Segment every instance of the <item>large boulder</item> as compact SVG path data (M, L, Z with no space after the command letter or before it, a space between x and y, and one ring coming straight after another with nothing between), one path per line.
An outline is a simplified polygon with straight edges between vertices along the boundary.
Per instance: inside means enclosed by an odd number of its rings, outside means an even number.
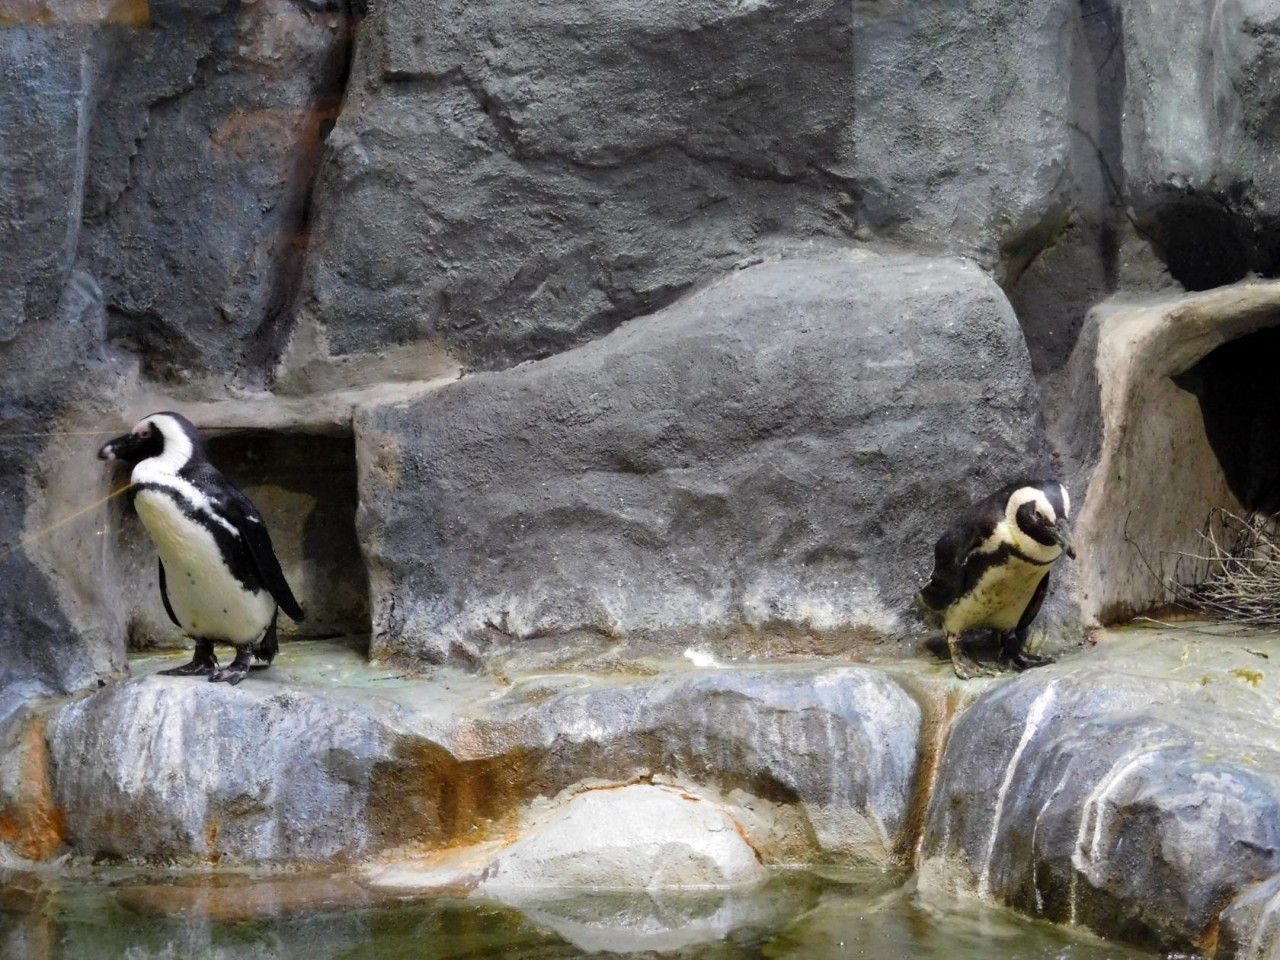
M887 863L905 856L916 808L917 755L925 721L918 702L889 673L866 667L683 671L633 682L568 675L508 682L444 670L429 680L390 675L349 648L313 643L289 645L270 669L233 688L190 679L143 675L49 710L47 719L17 718L0 732L13 749L0 770L0 841L9 822L57 828L12 839L47 854L63 840L75 854L186 862L323 863L363 861L394 851L437 852L520 833L530 804L583 789L651 780L703 792L741 826L741 840L764 863L804 863L814 859ZM742 848L713 851L730 869L723 882L744 880ZM148 675L164 662L154 656L138 665Z
M544 795L553 795L587 776L618 783L658 775L708 786L736 799L737 816L766 862L803 862L817 855L829 860L888 863L906 856L925 715L917 702L889 673L869 667L809 666L676 672L626 684L571 685L562 691L534 682L491 706L488 720L463 729L468 738L458 742L507 743L506 751L523 757L524 776Z
M376 828L366 817L370 773L375 762L387 754L389 733L369 712L340 707L308 692L249 682L240 689L182 678L148 677L114 685L60 709L49 719L47 727L55 801L65 820L67 842L79 853L141 859L261 861L339 861L366 852Z
M360 529L373 591L373 655L468 661L551 645L570 652L569 637L604 646L624 637L677 642L749 632L818 632L858 642L902 633L911 596L930 571L933 541L965 502L1043 464L1037 397L1022 336L1005 297L976 266L967 261L837 253L770 261L735 272L687 299L577 350L500 373L469 376L408 402L364 408L356 422L361 489Z
M294 339L280 369L281 385L307 390L316 369L426 340L474 367L493 368L565 349L672 301L689 288L778 239L881 237L974 255L985 263L1027 260L1061 229L1073 204L1071 76L1076 51L1084 48L1075 0L1040 3L987 0L943 9L910 1L851 5L843 0L733 4L699 0L658 7L618 0L572 3L449 2L427 5L398 1L374 5L357 38L349 88L317 186L313 230Z
M1174 630L1121 634L1084 661L1040 669L996 689L962 715L953 728L931 800L921 851L923 885L962 889L1009 904L1031 916L1086 925L1100 934L1163 950L1201 949L1214 940L1221 911L1238 895L1280 870L1280 744L1273 711L1277 686L1265 656L1271 644Z

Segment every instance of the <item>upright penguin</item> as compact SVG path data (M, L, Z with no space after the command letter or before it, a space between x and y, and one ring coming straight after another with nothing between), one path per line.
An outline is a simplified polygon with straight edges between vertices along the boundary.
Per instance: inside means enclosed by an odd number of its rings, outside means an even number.
M296 622L304 617L283 573L257 508L208 461L204 440L189 420L174 412L159 412L142 418L130 433L107 442L98 452L99 459L119 460L132 465L131 482L135 506L159 553L159 584L165 609L172 621L197 642L193 658L187 665L160 672L180 676L208 676L209 680L238 684L248 673L253 657L269 663L277 653L276 615L278 607ZM237 649L232 664L219 669L213 642L227 642Z
M1075 557L1066 525L1071 505L1065 486L1055 482L1024 480L1009 484L965 509L936 543L934 569L929 581L914 597L926 624L944 629L955 674L962 679L993 673L960 651L960 635L971 629L994 628L1002 633L1002 652L1019 670L1052 662L1051 658L1037 656L1025 650L1026 635L1047 594L1050 569L1063 553Z

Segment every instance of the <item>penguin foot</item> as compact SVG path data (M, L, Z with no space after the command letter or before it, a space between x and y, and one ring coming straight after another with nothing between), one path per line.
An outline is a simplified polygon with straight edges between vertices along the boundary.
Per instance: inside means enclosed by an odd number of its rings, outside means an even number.
M226 682L234 686L242 681L249 673L249 665L238 665L234 662L226 667L215 670L209 675L209 682Z
M217 669L217 661L216 657L209 661L195 658L187 664L174 668L158 671L158 675L179 676L202 676L209 675Z
M1001 673L995 667L977 662L969 656L962 654L958 658L953 655L952 662L953 669L958 679L967 680L982 677L990 677L997 676Z
M1023 651L1011 655L1008 659L1018 671L1023 671L1032 668L1047 665L1056 662L1055 658L1033 654Z
M214 671L209 677L210 682L226 682L234 686L242 681L249 673L252 655L248 649L238 649L233 662L226 667Z
M218 667L218 659L214 652L212 641L202 638L196 640L193 658L189 663L175 668L158 671L160 675L181 676L204 676L213 672Z
M947 636L947 642L955 675L960 679L967 680L979 677L988 677L998 675L999 671L989 665L980 664L961 650L959 644L959 638L954 636Z

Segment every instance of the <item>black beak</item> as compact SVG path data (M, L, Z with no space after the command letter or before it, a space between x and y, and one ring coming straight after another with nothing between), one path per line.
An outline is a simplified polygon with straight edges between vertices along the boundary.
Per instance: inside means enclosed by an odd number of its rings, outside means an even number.
M1053 539L1061 546L1065 554L1072 559L1076 559L1076 554L1069 533L1065 525L1058 523L1051 527Z
M148 438L133 434L126 434L109 441L100 448L97 455L99 459L110 461L119 460L134 465L144 458L142 448Z

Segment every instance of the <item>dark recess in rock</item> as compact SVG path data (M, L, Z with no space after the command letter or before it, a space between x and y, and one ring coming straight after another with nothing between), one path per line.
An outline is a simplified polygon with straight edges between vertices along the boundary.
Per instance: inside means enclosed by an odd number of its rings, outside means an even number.
M1174 380L1179 386L1196 395L1202 411L1207 436L1234 495L1246 510L1273 513L1280 509L1280 328L1268 328L1222 345Z
M209 437L210 459L257 504L272 535L274 547L286 570L294 574L293 588L308 617L296 626L282 616L278 620L282 633L297 633L309 638L350 634L367 635L369 631L368 577L356 535L355 518L358 496L353 437L258 431L237 431Z
M1217 199L1200 193L1170 191L1162 195L1149 212L1138 215L1137 223L1169 270L1171 276L1189 291L1200 291L1236 282L1249 273L1253 257L1248 227Z

